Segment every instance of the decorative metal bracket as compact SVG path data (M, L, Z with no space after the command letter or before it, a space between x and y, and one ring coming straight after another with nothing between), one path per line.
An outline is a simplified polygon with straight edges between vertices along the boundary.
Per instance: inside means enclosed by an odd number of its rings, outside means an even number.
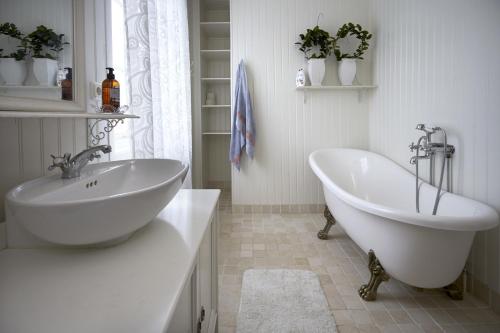
M363 300L367 301L371 301L376 300L377 296L377 291L380 284L384 281L389 280L390 276L387 274L377 258L373 250L370 250L368 254L369 260L368 267L371 273L370 281L366 284L362 285L358 291L359 295Z
M98 145L106 136L108 134L120 123L124 124L124 119L110 118L98 118L88 122L88 137L92 145ZM124 105L119 107L115 107L111 105L99 105L97 98L94 106L96 114L104 114L112 116L117 114L122 115L129 109L129 105ZM102 121L105 125L102 129L98 126Z
M318 238L324 240L328 239L328 235L329 231L334 224L336 223L335 219L329 209L325 204L324 216L326 219L326 223L325 227L317 233Z
M124 123L124 119L97 119L88 124L88 135L93 145L98 145L106 136L108 134L120 123ZM104 122L105 124L101 131L98 125L100 122Z

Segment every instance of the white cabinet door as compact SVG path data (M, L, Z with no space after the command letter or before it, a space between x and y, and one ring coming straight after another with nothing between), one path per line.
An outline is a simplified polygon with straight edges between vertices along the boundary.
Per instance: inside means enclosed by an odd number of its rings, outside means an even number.
M199 252L198 275L199 273L199 303L198 310L200 314L201 324L201 333L211 333L216 332L217 326L218 288L217 246L218 222L218 217L216 212L215 212L211 223L205 234L200 247Z
M202 326L201 333L207 333L208 331L209 322L212 309L212 297L211 293L212 285L212 247L211 227L210 226L204 237L199 250L199 290L200 302L198 310L200 314L200 318Z
M185 333L189 332L204 333L214 333L217 329L218 285L217 256L217 236L218 232L217 213L214 213L212 220L205 233L198 251L198 257L193 272L182 293L171 321L169 328L167 332L172 333Z

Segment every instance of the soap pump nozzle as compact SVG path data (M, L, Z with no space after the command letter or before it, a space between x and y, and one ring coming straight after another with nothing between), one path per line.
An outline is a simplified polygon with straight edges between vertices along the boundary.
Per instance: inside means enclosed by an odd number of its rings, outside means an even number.
M66 71L66 79L68 80L72 80L72 68L70 67L66 67L64 68Z
M114 80L115 78L114 72L114 68L108 67L105 69L108 71L107 75L107 79Z

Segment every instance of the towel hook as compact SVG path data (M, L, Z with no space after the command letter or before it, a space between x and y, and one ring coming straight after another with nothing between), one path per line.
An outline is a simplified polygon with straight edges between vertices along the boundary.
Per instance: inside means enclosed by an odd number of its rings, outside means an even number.
M324 19L324 15L321 11L318 15L317 19L316 26L319 26L319 21L321 16L323 16Z

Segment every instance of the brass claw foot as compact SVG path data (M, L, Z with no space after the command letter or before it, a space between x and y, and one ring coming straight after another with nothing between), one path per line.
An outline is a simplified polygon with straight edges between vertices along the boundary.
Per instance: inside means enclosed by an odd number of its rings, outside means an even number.
M443 288L447 295L454 300L463 300L464 288L464 282L463 280L464 272L462 272L455 282Z
M376 257L374 251L370 249L369 254L369 262L368 267L371 273L371 276L368 284L364 284L359 288L358 293L361 298L366 301L371 301L376 300L378 287L383 281L387 281L390 278Z
M328 233L331 227L335 224L335 220L333 216L328 208L329 207L325 205L324 216L326 219L326 223L325 227L317 233L318 238L324 240L328 239Z

